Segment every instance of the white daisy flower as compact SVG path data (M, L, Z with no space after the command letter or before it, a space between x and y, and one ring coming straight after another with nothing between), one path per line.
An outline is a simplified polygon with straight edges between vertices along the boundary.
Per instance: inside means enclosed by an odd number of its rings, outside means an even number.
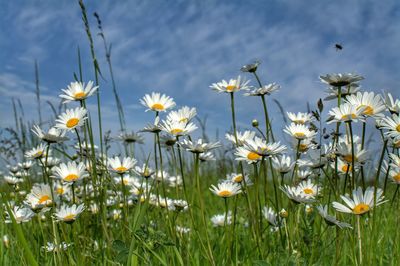
M240 70L243 72L247 72L252 73L256 72L256 71L258 67L261 63L259 60L257 60L253 63L244 65L245 66L242 66Z
M358 108L356 106L349 103L344 103L339 106L340 107L335 107L330 110L329 113L332 117L327 123L340 122L352 122L352 121L356 122L359 120L363 120L362 116L365 108L364 107Z
M177 211L186 211L189 207L189 205L187 201L183 200L173 200L173 203L175 207L176 212Z
M45 207L51 207L56 202L53 198L50 186L46 184L36 184L32 187L31 191L26 197L25 203L33 210L39 210Z
M153 124L148 124L141 130L139 131L143 132L158 133L162 131L161 124L159 120L160 120L159 116L157 116Z
M304 159L298 159L297 163L299 167L309 167L313 169L317 169L323 167L328 161L328 160L323 150L317 149L310 149L305 155Z
M390 137L394 139L394 141L399 141L400 139L400 119L399 115L395 114L394 114L390 117L383 117L381 121L381 128L388 130L388 131L384 133L386 135L384 136Z
M144 139L141 135L136 133L132 131L133 132L124 132L120 134L119 133L118 139L124 142L125 143L129 144L130 143L137 143L142 144L144 143Z
M191 133L198 128L197 127L196 125L190 122L189 123L185 122L181 122L177 121L167 120L168 121L163 121L163 123L161 126L162 130L171 135L176 136L180 136L187 135Z
M163 112L169 109L174 107L176 105L174 101L171 97L164 95L166 94L160 95L162 94L158 93L153 92L151 95L147 94L141 99L140 98L140 103L146 107L149 108L145 111L150 111L148 110L159 112Z
M226 175L226 181L230 181L231 182L240 184L245 183L246 183L246 186L252 185L252 181L250 179L248 174L245 174L244 178L243 175L239 173L231 173Z
M353 83L341 89L340 93L341 97L345 97L356 93L360 90L359 85L360 84L354 83ZM327 92L328 96L324 98L325 101L334 100L332 99L337 99L339 95L339 91L337 87L329 87L326 92Z
M50 242L47 242L46 246L42 246L41 248L47 252L58 252L62 250L67 250L69 246L73 245L72 244L68 244L65 242L63 242L57 245Z
M242 161L246 161L249 164L256 163L262 159L262 156L252 151L251 151L245 147L237 147L235 151L236 160Z
M308 196L303 190L297 187L293 187L286 185L282 186L284 187L280 187L280 188L286 195L289 199L296 203L311 203L315 202L315 198L313 197Z
M25 157L26 157L30 159L39 159L44 157L47 155L45 154L47 147L47 145L43 144L41 144L34 148L33 148L25 153Z
M226 224L228 225L232 224L232 217L231 212L228 212L228 215L224 214L218 214L211 217L211 221L214 227L221 227L225 226L225 218L226 220Z
M193 142L189 140L184 139L184 140L179 142L178 144L183 148L193 153L203 153L213 149L215 149L221 146L222 145L218 142L212 143L207 143L203 142L203 139L198 139L197 142Z
M129 171L133 168L137 161L133 158L128 157L124 157L122 161L117 156L113 158L109 158L108 161L109 169L114 172L120 174L121 174L125 173Z
M57 166L52 169L55 174L56 174L57 178L65 182L69 183L76 182L82 179L87 176L86 167L84 163L80 161L78 165L75 161L72 161L67 163L67 164L63 163L58 166Z
M259 88L255 88L251 90L248 92L244 93L245 96L257 96L270 95L272 92L277 91L280 89L280 86L275 83L271 83L263 86Z
M352 175L352 165L351 161L350 163L344 161L339 158L338 157L337 164L337 169L340 174L347 174ZM335 162L332 162L331 165L332 168L336 167L335 166ZM356 168L355 169L356 171Z
M383 115L382 112L384 112L386 108L386 107L382 101L381 96L377 94L376 96L374 92L365 92L363 93L359 92L355 95L351 95L346 97L346 101L352 105L353 105L357 108L355 109L359 109L363 108L362 116L363 115L369 117L378 117Z
M211 152L204 152L206 153L201 153L199 156L200 161L204 162L209 161L215 161L216 159L213 153Z
M382 98L390 112L393 113L399 114L400 112L400 100L398 99L394 99L392 95L390 93L386 92L384 92L384 98L382 95Z
M322 188L318 185L313 183L309 178L308 180L304 181L301 182L297 187L298 191L300 191L305 197L310 198L315 198L320 192Z
M286 174L286 173L290 172L296 162L292 161L291 157L286 155L282 155L282 156L272 158L272 164L274 169L282 174Z
M18 166L25 170L29 170L34 164L34 162L30 160L29 161L21 162L23 163L18 163Z
M389 171L389 175L392 180L395 184L400 185L400 167L391 167Z
M189 123L197 114L196 108L191 108L187 106L185 106L177 110L169 112L167 116L167 120L176 122L180 122Z
M378 187L375 193L375 187L368 187L364 194L361 187L357 187L359 188L354 189L352 193L352 198L348 195L341 195L342 200L346 203L346 205L336 202L331 203L335 209L340 212L348 213L352 213L356 215L361 215L366 213L373 209L376 206L378 206L386 202L383 195L383 190ZM374 199L374 195L376 192L376 199Z
M297 170L297 177L302 180L306 179L312 175L312 171L308 170L310 169L306 169L304 170Z
M59 97L64 99L63 103L67 103L73 101L81 101L87 98L93 94L98 88L98 86L93 86L93 81L89 81L85 87L85 83L79 82L71 82L67 87L67 89L63 89L61 90L65 93L64 94L60 94Z
M246 90L248 87L249 80L242 80L241 76L240 75L236 78L238 79L231 79L228 81L230 82L223 80L220 82L214 83L209 87L216 91L219 92L231 93L236 92L240 90Z
M279 227L280 225L280 218L274 210L270 207L264 207L262 211L263 214L265 219L266 219L271 226L275 227Z
M7 176L3 176L4 181L8 184L10 185L14 185L14 186L19 183L23 182L23 179L22 178L18 178L14 176L13 176L5 175Z
M64 113L58 116L58 120L57 118L56 120L57 123L55 127L63 130L73 130L78 127L82 126L87 118L86 113L87 115L87 110L82 107L78 107L74 109L69 109Z
M15 207L11 208L11 214L14 218L17 224L30 221L35 214L34 212L33 212L28 208L17 206L13 206ZM12 218L11 218L9 213L7 211L6 214L6 218L4 222L7 223L12 223Z
M328 206L326 205L324 206L321 205L317 206L318 213L319 213L326 223L327 225L332 226L336 225L337 226L340 228L348 228L352 229L352 227L350 224L343 222L338 221L335 216L329 215L328 212Z
M350 73L339 73L337 74L327 74L324 76L321 75L320 78L321 81L331 86L338 87L342 87L347 86L353 83L360 81L364 79L365 78L361 76L356 74Z
M285 145L281 145L280 142L268 143L265 140L258 137L253 138L255 139L247 139L244 143L245 148L263 157L273 156L276 155L280 154L286 150L287 149Z
M32 131L34 134L44 141L48 143L56 143L64 141L69 139L65 136L66 131L65 130L61 130L55 127L51 127L47 132L44 132L39 126L35 125L34 124Z
M212 185L210 189L214 194L220 197L225 198L231 197L236 195L242 192L241 190L241 186L239 184L229 181L225 181L220 183L216 186Z
M354 150L352 153L352 149L351 144L350 144L343 142L339 142L341 143L338 143L336 152L339 157L344 161L350 164L352 164L353 159L353 155L352 155L354 152L354 161L356 164L363 163L367 160L368 160L368 154L367 150L360 148L363 146L360 144L352 145L354 146Z
M314 119L313 115L310 113L304 113L300 112L296 113L287 112L288 119L289 118L293 123L298 124L305 124L313 121Z
M140 176L144 178L148 178L152 176L154 173L154 172L147 164L143 164L142 167L138 166L135 166L134 172Z
M254 138L256 133L253 131L245 131L243 132L237 132L237 145L239 146L243 146L245 141L248 139L252 139ZM236 145L236 140L234 134L225 133L225 138L231 142Z
M285 127L284 132L295 138L299 140L310 139L316 136L317 134L318 133L314 131L309 129L306 125L302 124L291 123L290 125Z
M58 221L60 221L68 223L68 224L73 223L84 210L85 208L84 204L79 205L75 205L75 204L69 207L67 206L61 206L54 214L54 218Z

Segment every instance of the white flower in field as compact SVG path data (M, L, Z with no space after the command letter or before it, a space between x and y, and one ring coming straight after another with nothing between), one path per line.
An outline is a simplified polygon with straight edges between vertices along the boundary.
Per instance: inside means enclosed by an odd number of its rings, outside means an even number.
M72 183L58 183L54 185L54 190L57 195L61 197L61 196L65 196L68 195L71 190L70 189L70 184Z
M314 137L314 136L318 133L314 131L309 129L306 125L302 124L291 123L290 125L285 127L284 132L288 134L294 138L298 140L310 139Z
M341 195L342 200L346 203L346 205L336 202L331 203L335 209L340 212L348 213L352 213L356 215L361 215L366 213L373 209L376 206L378 206L386 202L383 195L383 190L377 187L375 192L375 187L368 187L364 194L361 187L357 187L359 188L354 189L352 193L352 198L348 195ZM376 192L376 199L374 196Z
M169 112L167 116L167 120L176 122L180 122L189 123L197 114L196 108L191 108L187 106L185 106L177 110L176 110Z
M75 204L69 207L67 206L61 206L54 214L54 218L58 221L60 221L68 223L68 224L73 223L84 210L85 208L84 204L76 205Z
M49 185L45 184L35 184L32 188L30 193L27 195L25 203L33 210L39 210L45 207L52 207L56 200L54 199L53 198L51 189Z
M352 83L345 88L340 90L341 97L345 97L356 93L360 90L359 86L360 85L356 83ZM337 99L339 95L339 91L337 87L331 87L326 91L328 95L328 96L324 98L325 101L334 100L332 99Z
M192 141L184 139L184 140L179 142L178 144L183 148L193 153L204 153L210 150L215 149L221 146L222 145L218 142L212 143L206 143L202 140L204 139L198 139L197 142Z
M391 167L389 171L389 175L392 180L395 184L400 185L400 167Z
M175 228L176 228L176 232L180 234L187 234L191 232L191 229L186 227L181 227L183 226L176 225Z
M400 169L400 157L397 155L393 153L391 153L389 154L390 162L390 166L393 167L399 167Z
M139 132L143 132L158 133L162 131L162 130L159 116L157 116L153 124L148 124Z
M230 181L231 182L240 184L245 183L247 187L248 186L253 184L249 177L248 173L247 175L246 173L244 177L243 176L241 173L231 173L226 175L226 181Z
M221 227L225 226L225 218L226 220L226 225L230 225L232 222L232 216L230 210L227 215L225 214L218 214L211 217L211 221L214 227Z
M284 187L280 187L280 188L286 195L289 199L296 203L311 203L315 202L315 198L307 195L303 190L298 187L293 187L286 185L282 186Z
M259 60L257 60L253 63L244 65L245 66L242 66L240 70L243 72L247 72L252 73L256 72L256 71L258 67L261 63Z
M338 157L337 164L337 169L339 173L343 174L347 174L352 175L352 165L351 161L350 163L344 161L339 158ZM333 169L335 166L335 162L332 162L331 165ZM357 168L354 169L357 170Z
M262 156L261 156L256 153L252 151L251 151L245 147L237 147L235 151L236 160L245 161L249 164L256 163L262 159Z
M167 198L162 198L160 197L158 204L159 207L162 208L168 209L170 211L175 211L175 207L174 200Z
M25 153L25 157L29 158L30 159L38 159L42 158L46 156L46 153L47 145L43 144L41 144L34 148L33 148Z
M25 170L29 170L34 164L34 161L28 160L30 161L21 162L23 163L18 163L18 166Z
M56 143L68 140L67 136L66 138L65 135L66 131L65 130L61 130L55 127L51 127L47 132L44 132L39 126L35 125L34 124L32 131L34 134L44 141L48 143Z
M340 107L335 107L330 110L329 113L331 115L331 119L326 123L341 122L353 122L351 121L357 122L358 120L362 120L364 119L362 115L365 109L365 107L358 108L354 105L349 103L344 103L339 106Z
M122 177L122 181L120 176L116 177L114 177L114 181L117 185L118 184L122 185L122 182L124 186L134 186L137 182L136 178L132 177L128 174L123 174Z
M65 112L58 116L58 120L57 118L56 121L57 123L55 127L60 129L63 130L68 130L70 131L82 126L87 118L87 110L82 107L78 107L74 109L69 109Z
M254 138L256 133L253 131L245 131L243 132L237 132L237 145L239 146L243 146L245 141L248 139L252 139ZM234 134L225 133L225 138L234 144L236 144L236 140Z
M122 215L122 211L119 209L115 209L110 213L110 217L114 220L117 220L121 219Z
M187 201L183 200L173 200L173 203L175 207L176 212L177 211L186 211L189 207L189 205Z
M309 178L308 180L304 181L301 182L297 187L298 191L300 191L305 197L310 198L315 198L320 192L322 188L318 185L313 183Z
M49 156L47 159L47 167L51 168L57 165L61 162L58 158L52 157Z
M384 97L382 97L384 102L385 102L386 106L392 114L393 113L399 114L400 112L400 100L398 99L394 99L392 95L390 93L384 92Z
M64 182L71 183L76 182L86 177L87 175L85 163L81 162L79 164L74 161L72 161L67 163L67 164L63 163L58 166L57 166L52 169L56 176L56 177Z
M354 147L354 151L352 151L352 149L351 144L350 144L343 142L339 142L341 143L338 143L336 152L339 157L344 161L350 164L352 164L353 158L353 152L354 154L354 163L358 164L363 163L367 160L368 160L368 154L367 150L360 148L363 146L360 144L353 145Z
M292 161L291 157L286 155L282 155L282 156L272 158L272 162L273 168L277 171L282 174L286 174L286 173L290 172L293 167L295 163L295 162Z
M243 94L246 96L257 96L270 95L272 92L277 91L280 89L280 86L275 83L271 83L263 86L259 88L256 88L249 90L250 91Z
M288 119L289 118L293 123L298 124L305 124L313 121L314 119L313 115L310 113L304 113L300 112L296 113L287 112Z
M264 217L268 222L271 226L275 227L279 227L281 225L279 217L280 218L274 210L270 207L264 207L262 211Z
M14 174L18 172L19 170L19 166L15 166L7 165L8 170L12 173Z
M299 167L309 167L313 169L317 169L323 167L328 161L326 154L324 150L318 149L310 149L306 154L305 158L303 159L298 159L297 163Z
M244 147L250 151L257 154L262 157L266 157L278 155L285 151L287 149L285 145L281 145L280 142L267 143L265 140L258 137L254 137L254 139L246 139L244 143Z
M84 156L87 153L91 152L92 148L92 147L91 143L87 142L83 142L79 143L79 142L75 144L74 147L79 153L81 148ZM95 145L93 145L93 149L96 150L99 148Z
M62 250L67 250L69 246L73 245L72 244L68 244L65 242L63 242L57 245L50 242L47 242L46 246L42 246L41 248L47 252L58 252Z
M136 143L143 144L144 142L144 141L143 137L139 134L136 133L132 131L133 132L124 132L120 134L119 133L118 139L128 144L132 143Z
M154 173L154 172L147 164L143 164L142 167L138 166L135 166L134 172L140 176L144 178L150 178Z
M326 204L325 206L319 205L317 208L318 212L324 220L328 226L333 226L335 225L339 227L340 228L348 228L352 229L352 227L350 224L343 222L338 221L335 216L329 215L328 212L328 207Z
M154 180L161 182L164 181L169 178L169 174L165 171L158 170L158 172L156 172L154 176L153 175Z
M223 80L220 82L214 83L209 87L216 91L219 92L231 93L236 92L240 90L246 90L248 87L249 80L242 80L241 76L240 75L236 78L238 79L230 79L229 82L224 80Z
M242 192L241 190L241 186L239 184L229 181L223 181L216 186L212 185L210 189L214 194L220 197L225 198L231 197L236 195Z
M114 172L119 174L123 174L128 172L133 168L137 161L133 158L128 157L124 157L121 162L120 157L115 156L114 158L109 158L108 161L108 165L110 170Z
M176 105L173 99L173 98L170 97L164 94L162 95L158 93L153 92L151 95L147 94L141 99L140 98L140 103L146 107L149 108L145 111L150 111L149 110L157 112L162 112L166 111L171 108L172 108Z
M181 176L179 175L176 175L172 176L168 176L166 180L167 184L168 182L169 187L178 187L182 185L183 184L183 180Z
M180 136L187 135L197 129L196 125L190 122L182 122L176 121L168 120L163 122L161 126L162 130L171 135L176 136L174 137Z
M73 101L81 101L91 96L98 88L98 86L93 86L93 81L89 81L85 87L85 83L79 82L71 82L67 87L67 89L63 89L61 90L65 93L64 94L60 94L59 97L64 99L63 103L67 103Z
M16 206L15 205L12 209L11 207L11 214L14 218L17 224L30 221L35 214L34 212L33 212L28 208ZM7 212L6 211L6 216L5 223L12 223L12 218L11 218L9 213Z
M94 202L90 204L89 207L91 213L93 214L97 214L100 210L100 209L97 203Z
M312 171L308 170L310 169L306 169L304 170L298 170L297 172L297 176L298 178L303 180L306 179L312 175Z
M3 176L4 181L8 184L11 185L17 185L19 183L23 182L23 179L22 178L18 178L14 176L6 175L7 176Z
M344 87L356 82L360 81L364 79L365 78L361 76L356 74L350 73L340 73L336 74L330 74L322 75L319 77L322 82L335 87Z
M378 117L383 115L382 112L386 111L386 107L383 102L380 95L378 93L376 96L374 92L365 92L363 93L359 92L355 95L351 95L346 97L346 101L352 105L356 106L357 110L363 108L364 110L361 114L367 117Z
M171 147L175 145L177 141L177 136L169 134L162 134L164 135L160 135L160 145L163 147Z
M200 161L204 162L209 161L215 161L216 159L213 153L211 152L204 152L206 153L201 153L199 157Z
M299 142L298 139L294 138L291 138L290 143L291 141L291 146L294 151L297 151L301 153L305 153L309 150L312 149L316 149L317 146L315 141L313 140L315 139L304 139Z
M384 136L390 137L394 139L394 141L399 141L400 139L400 119L399 115L395 114L394 114L390 117L386 117L382 118L381 123L381 128L388 130L388 131L384 133L386 135Z

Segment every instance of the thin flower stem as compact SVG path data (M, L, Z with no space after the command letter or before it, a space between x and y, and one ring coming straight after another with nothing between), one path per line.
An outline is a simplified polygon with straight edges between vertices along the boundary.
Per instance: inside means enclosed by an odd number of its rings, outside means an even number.
M357 233L358 239L359 255L359 265L363 265L363 261L362 246L362 241L361 230L360 219L360 215L357 215Z
M355 165L354 148L353 132L352 129L352 123L350 120L348 123L350 134L351 143L352 161L351 160L352 166L352 177L351 190L353 190L354 189L356 184L355 183L356 179L355 172Z

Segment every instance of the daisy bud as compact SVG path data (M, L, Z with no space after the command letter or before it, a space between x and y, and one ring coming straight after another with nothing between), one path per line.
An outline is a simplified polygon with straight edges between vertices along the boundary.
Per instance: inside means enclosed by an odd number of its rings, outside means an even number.
M305 209L306 214L311 214L313 211L313 207L311 205L307 205L306 204Z
M253 121L252 119L252 126L254 127L258 127L259 125L259 124L258 120L254 119Z
M288 212L284 209L282 209L279 213L280 217L283 218L287 218L288 216Z
M6 248L9 248L9 240L8 235L3 235L3 243Z

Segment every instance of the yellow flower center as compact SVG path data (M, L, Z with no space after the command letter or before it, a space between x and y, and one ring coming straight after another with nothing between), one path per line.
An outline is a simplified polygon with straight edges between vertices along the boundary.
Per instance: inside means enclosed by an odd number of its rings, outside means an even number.
M173 135L178 135L178 134L183 132L183 130L178 128L174 128L176 129L172 129L171 132Z
M188 122L188 118L182 118L178 121L181 122L187 123Z
M79 177L78 175L74 174L71 174L67 175L65 178L64 176L64 180L68 182L72 182L76 181Z
M68 128L72 128L76 126L79 122L80 120L77 118L72 118L68 120L66 124L66 125Z
M237 183L239 183L243 181L243 176L241 175L237 175L237 176L233 178L233 181Z
M61 187L56 189L56 193L60 195L64 194L64 189Z
M69 214L64 217L64 221L70 221L75 220L76 215L74 214Z
M126 172L128 169L126 167L122 166L115 168L115 171L120 172Z
M34 156L35 157L39 157L43 155L43 151L39 151L35 153Z
M400 132L400 124L396 126L396 131L399 132Z
M228 85L227 87L226 85L226 90L229 92L233 92L236 88L236 86L234 85Z
M74 97L79 100L79 99L83 99L86 95L85 92L82 91L80 92L75 93Z
M397 174L393 176L393 179L398 183L400 183L400 173L397 173Z
M362 105L358 108L356 109L365 108L363 112L364 115L373 115L374 113L374 109L370 106L366 105Z
M341 120L356 119L357 118L356 114L346 114L342 116L341 119Z
M353 208L353 212L354 214L359 215L363 214L369 211L370 208L369 205L368 205L364 203L360 203Z
M232 195L231 191L225 190L218 192L218 195L221 197L230 197Z
M165 109L164 105L159 103L156 103L152 105L151 108L152 109L158 111L163 111Z
M352 163L353 156L350 154L346 155L342 158L347 162L350 163ZM354 157L354 161L356 162L357 161L357 157L355 155Z
M341 170L346 173L352 171L352 169L351 165L346 164L342 166Z
M294 136L297 138L301 139L305 137L305 133L301 132L298 132L294 133Z
M38 203L41 204L51 199L50 198L48 195L44 195L40 197Z
M261 158L261 156L256 153L252 152L249 152L247 156L248 159L253 161L257 160Z
M125 179L123 179L123 183L124 185L128 185L129 184L129 180Z
M305 124L305 121L302 119L297 119L299 120L294 120L295 123L300 124Z
M314 193L313 189L309 188L307 188L303 189L303 191L304 193L310 195L308 194L313 194Z
M300 144L299 146L299 150L300 152L304 152L308 150L308 145L306 144Z

